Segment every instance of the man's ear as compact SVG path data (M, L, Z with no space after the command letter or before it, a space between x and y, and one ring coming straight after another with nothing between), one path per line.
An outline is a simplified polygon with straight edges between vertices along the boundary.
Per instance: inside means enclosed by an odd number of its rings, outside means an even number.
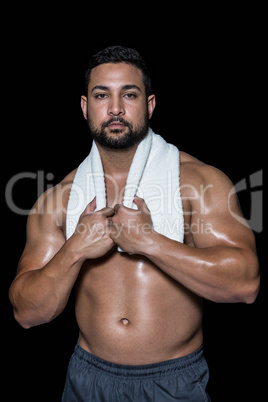
M85 96L81 96L81 107L83 114L84 117L87 121L87 97Z
M150 95L147 100L148 105L148 109L149 119L152 117L156 104L156 102L155 95Z

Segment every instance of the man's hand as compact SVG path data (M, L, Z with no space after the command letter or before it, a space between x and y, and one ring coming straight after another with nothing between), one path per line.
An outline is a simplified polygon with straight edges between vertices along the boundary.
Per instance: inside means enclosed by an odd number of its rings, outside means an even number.
M146 244L146 240L153 231L153 225L149 209L143 199L135 195L134 202L138 208L138 210L127 208L122 205L118 204L114 207L115 215L111 218L112 224L110 236L115 243L126 252L133 254L141 253L142 247Z
M94 198L88 205L80 217L75 231L71 239L74 245L74 249L81 255L81 259L92 259L100 257L104 255L115 245L110 236L111 229L110 226L110 222L108 218L114 215L114 208L104 208L98 211L94 212L96 207L96 198Z

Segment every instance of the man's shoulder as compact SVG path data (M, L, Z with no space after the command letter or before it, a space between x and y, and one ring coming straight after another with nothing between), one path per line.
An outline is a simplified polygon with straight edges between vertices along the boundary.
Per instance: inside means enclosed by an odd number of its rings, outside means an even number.
M74 178L76 174L78 168L75 169L65 176L64 179L58 184L64 185L68 184L73 183Z
M39 215L39 218L44 218L48 216L52 218L61 214L66 211L69 197L72 185L77 169L75 169L66 176L65 176L63 180L53 187L44 192L36 202L31 210L30 215Z
M193 187L196 189L200 188L200 186L204 187L209 186L213 187L214 189L219 188L229 188L233 186L232 182L230 180L222 171L215 167L207 164L188 154L184 152L180 152L181 166L181 185L187 187Z

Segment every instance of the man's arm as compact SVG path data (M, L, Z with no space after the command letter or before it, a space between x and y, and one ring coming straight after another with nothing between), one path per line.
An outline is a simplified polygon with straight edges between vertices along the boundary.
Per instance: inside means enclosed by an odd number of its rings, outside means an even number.
M194 293L204 298L217 302L243 302L250 303L254 301L257 295L259 287L259 273L253 233L246 224L237 221L230 212L231 211L242 217L235 195L229 197L233 187L228 178L216 169L207 166L199 167L198 171L191 167L189 186L185 186L184 199L184 205L189 204L188 211L191 215L188 228L192 241L191 246L174 241L152 230L148 230L151 224L151 219L149 211L144 201L136 197L135 201L140 211L136 216L138 230L136 234L133 222L133 212L130 216L132 224L132 229L127 228L128 211L123 207L117 207L117 213L112 219L114 226L112 233L113 240L126 251L144 255L163 271ZM143 224L146 230L142 231Z
M52 190L42 196L34 207L32 212L29 216L27 224L27 242L19 263L17 275L10 288L10 300L13 306L15 319L25 328L48 322L60 314L66 305L71 291L84 261L89 258L96 258L106 253L114 244L109 235L109 226L107 217L114 212L113 209L106 209L93 214L96 206L95 199L89 204L81 216L76 231L69 240L65 241L64 235L57 221L60 213L51 207L56 204Z

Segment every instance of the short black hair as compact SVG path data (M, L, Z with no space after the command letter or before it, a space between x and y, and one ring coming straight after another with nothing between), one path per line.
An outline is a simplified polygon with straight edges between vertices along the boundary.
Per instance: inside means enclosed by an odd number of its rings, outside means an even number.
M87 94L89 82L90 82L90 74L92 69L102 64L109 63L125 63L130 64L136 67L142 71L143 76L143 80L145 87L147 97L152 94L152 89L151 78L145 62L141 55L136 50L123 46L109 46L96 54L92 56L88 64L85 74L85 93Z

